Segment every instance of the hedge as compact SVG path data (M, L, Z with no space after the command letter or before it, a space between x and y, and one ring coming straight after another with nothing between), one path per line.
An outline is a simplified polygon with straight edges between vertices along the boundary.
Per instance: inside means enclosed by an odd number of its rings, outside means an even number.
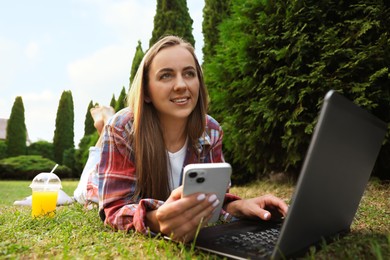
M38 174L42 172L50 172L56 164L54 161L48 159L41 156L35 155L23 155L21 156L11 157L0 160L0 179L25 180L31 180ZM54 173L61 179L71 177L71 171L68 167L59 165L56 169Z

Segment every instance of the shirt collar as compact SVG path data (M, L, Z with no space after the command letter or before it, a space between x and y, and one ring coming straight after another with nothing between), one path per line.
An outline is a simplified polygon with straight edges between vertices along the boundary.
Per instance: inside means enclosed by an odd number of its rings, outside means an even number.
M202 136L199 139L198 137L198 141L195 145L195 149L196 148L199 154L201 154L203 149L203 147L212 145L211 144L211 139L207 132L204 132Z

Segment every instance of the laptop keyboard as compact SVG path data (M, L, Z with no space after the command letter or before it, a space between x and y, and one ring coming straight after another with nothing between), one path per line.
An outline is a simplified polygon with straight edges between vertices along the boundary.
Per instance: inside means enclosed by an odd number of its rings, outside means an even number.
M250 231L241 233L237 233L233 235L229 234L221 236L213 242L217 245L221 245L228 246L235 251L245 252L246 254L258 257L269 257L272 253L277 241L280 232L280 228L271 228L265 230L253 232Z

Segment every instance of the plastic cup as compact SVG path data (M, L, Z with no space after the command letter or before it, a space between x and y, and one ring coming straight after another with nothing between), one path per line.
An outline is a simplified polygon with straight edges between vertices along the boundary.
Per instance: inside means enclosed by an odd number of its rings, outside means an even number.
M53 173L44 172L37 175L33 180L30 186L32 189L32 217L37 218L35 217L46 216L53 217L55 214L56 207L58 195L58 191L62 188L61 181L57 175Z

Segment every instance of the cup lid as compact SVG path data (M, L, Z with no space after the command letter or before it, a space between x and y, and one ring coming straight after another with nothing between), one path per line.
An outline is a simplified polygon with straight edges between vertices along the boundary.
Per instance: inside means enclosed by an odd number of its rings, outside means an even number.
M57 175L53 173L50 173L45 172L38 174L33 180L30 186L29 187L33 189L60 189L62 188L61 181Z

